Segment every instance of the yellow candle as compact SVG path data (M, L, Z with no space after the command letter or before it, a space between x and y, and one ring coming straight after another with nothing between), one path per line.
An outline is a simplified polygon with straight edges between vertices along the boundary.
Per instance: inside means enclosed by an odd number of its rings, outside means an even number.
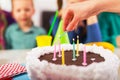
M65 65L65 58L64 53L64 49L62 47L62 65Z
M78 58L79 54L79 36L77 36L77 44L76 55Z

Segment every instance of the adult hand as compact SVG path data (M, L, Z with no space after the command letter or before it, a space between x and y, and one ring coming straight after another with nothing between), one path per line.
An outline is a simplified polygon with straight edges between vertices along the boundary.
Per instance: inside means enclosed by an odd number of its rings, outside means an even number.
M67 7L64 11L62 15L63 23L63 30L66 31L70 31L74 30L77 26L79 22L80 21L85 19L93 15L99 14L98 13L98 11L96 10L93 11L94 6L92 2L92 4L88 1L83 1L85 2L81 2L73 4L68 5Z
M107 12L115 12L119 13L120 11L120 7L119 3L120 5L120 0L115 0L117 1L111 0L86 0L78 3L72 4L71 4L68 6L67 7L64 11L62 15L63 23L63 27L64 31L70 31L74 30L77 26L77 25L79 22L80 21L81 21L88 18L89 17L95 15L99 14L98 13L106 11ZM115 5L117 6L114 6Z

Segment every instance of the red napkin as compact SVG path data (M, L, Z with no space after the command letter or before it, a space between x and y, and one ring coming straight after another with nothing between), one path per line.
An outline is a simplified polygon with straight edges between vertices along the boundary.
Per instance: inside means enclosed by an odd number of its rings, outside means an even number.
M26 70L25 66L23 66L17 63L9 63L7 64L1 65L0 68L0 80L6 80L6 79L14 76L22 73L26 72ZM10 79L9 78L9 80L10 80Z

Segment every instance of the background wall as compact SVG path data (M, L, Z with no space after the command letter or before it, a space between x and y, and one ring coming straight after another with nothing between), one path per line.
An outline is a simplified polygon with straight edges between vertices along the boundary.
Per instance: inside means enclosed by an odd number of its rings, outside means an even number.
M57 7L56 0L34 0L35 7L36 11L33 17L33 21L36 26L40 26L41 24L41 19L42 11L53 11L57 10ZM1 8L7 11L11 11L11 0L0 0L0 4ZM64 1L66 0L62 0Z

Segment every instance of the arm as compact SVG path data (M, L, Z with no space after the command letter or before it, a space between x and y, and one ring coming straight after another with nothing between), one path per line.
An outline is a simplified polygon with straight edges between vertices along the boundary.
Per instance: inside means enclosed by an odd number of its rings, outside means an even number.
M97 20L96 16L93 16L87 19L87 26L88 24L87 29L87 34L86 43L91 42L98 42L102 41L101 36L100 30Z
M96 1L96 4L95 7L96 7L96 9L99 8L100 11L99 12L115 12L115 13L120 13L120 0L93 0L93 1ZM91 0L92 1L92 0Z

